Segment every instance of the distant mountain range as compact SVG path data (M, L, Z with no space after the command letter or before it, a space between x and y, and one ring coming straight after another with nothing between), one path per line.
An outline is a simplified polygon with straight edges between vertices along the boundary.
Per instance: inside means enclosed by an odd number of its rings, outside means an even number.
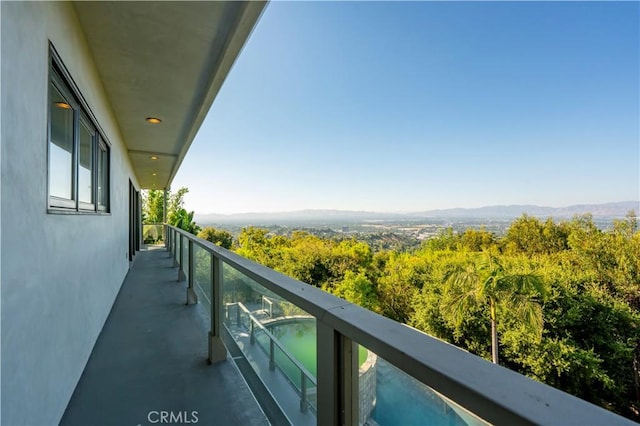
M577 214L584 214L589 213L596 217L618 217L625 216L630 210L634 210L638 214L640 214L640 201L626 201L613 203L595 204L574 205L566 207L549 207L530 205L491 206L467 209L459 208L427 211L415 214L424 217L446 217L451 218L455 217L492 218L515 218L521 216L524 212L531 216L542 217L569 218Z
M367 221L438 219L479 219L511 219L519 217L524 213L537 217L570 218L575 215L589 213L596 217L624 217L631 209L640 215L640 201L626 201L610 203L575 205L564 207L548 207L532 205L503 205L474 208L460 208L433 210L409 213L391 213L339 210L304 210L287 212L265 213L217 214L196 214L194 220L200 224L254 224L258 225L296 223L347 223Z
M360 211L312 209L286 212L256 213L222 214L195 214L194 219L198 224L221 223L231 223L238 224L242 223L251 224L278 224L295 222L298 223L325 223L358 222L376 220L404 220L412 217L408 214L396 213L387 213Z

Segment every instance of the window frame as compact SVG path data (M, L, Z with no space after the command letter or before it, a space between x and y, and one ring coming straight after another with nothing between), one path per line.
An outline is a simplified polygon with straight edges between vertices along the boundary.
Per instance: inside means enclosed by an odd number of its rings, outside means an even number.
M111 157L110 146L107 141L103 138L101 134L98 134L97 146L96 155L97 153L96 172L96 198L95 202L97 210L102 213L109 213L110 203L110 188L111 186L110 181ZM101 194L100 190L101 178L100 172L102 169L102 165L100 155L101 151L105 153L105 170L106 176L105 180L106 184L106 189L103 188L105 204L101 204L100 194Z
M58 214L110 214L111 188L111 144L104 134L95 117L52 44L49 44L49 70L47 84L47 136L46 140L47 148L47 212ZM71 199L51 195L51 147L52 141L51 126L52 114L51 85L57 90L71 107L73 113L72 136L71 185ZM91 188L91 202L81 201L79 189L80 171L80 134L82 126L89 131L91 138L91 174L90 178ZM104 182L107 188L103 188L105 204L100 204L98 186L102 182L100 173L105 173ZM101 160L101 152L106 154L105 168L97 163Z
M78 124L78 142L76 172L76 180L78 189L76 193L77 197L78 209L87 211L95 211L96 209L95 202L97 197L97 193L95 183L97 180L97 170L95 166L97 157L97 131L88 118L85 113L81 111L79 115ZM91 189L90 193L91 199L90 203L80 199L80 183L81 153L81 148L80 133L83 126L88 130L91 138L90 143L91 153L90 158L91 164L90 177Z
M48 89L47 97L48 116L47 125L47 176L48 180L47 185L47 190L49 202L49 207L63 208L66 209L75 208L76 202L74 195L76 191L75 175L72 171L71 178L71 199L55 196L50 194L51 190L50 186L51 174L51 145L52 141L51 128L51 106L50 91ZM65 86L57 73L51 71L49 81L48 88L52 85L69 105L74 112L73 123L73 127L75 130L76 112L78 106L74 98ZM75 142L72 142L71 164L73 169L74 159L76 153Z

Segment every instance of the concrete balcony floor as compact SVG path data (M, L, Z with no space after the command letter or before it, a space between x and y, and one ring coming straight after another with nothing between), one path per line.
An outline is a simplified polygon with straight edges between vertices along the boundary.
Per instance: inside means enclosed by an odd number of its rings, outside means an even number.
M136 257L133 267L128 274L62 419L60 425L134 425L159 424L162 411L172 412L174 416L182 416L181 420L170 423L195 423L211 425L268 425L268 421L232 359L212 365L207 364L207 335L209 327L202 304L186 306L186 283L177 283L177 269L173 267L168 253L162 247L145 247ZM197 412L195 420L191 412Z

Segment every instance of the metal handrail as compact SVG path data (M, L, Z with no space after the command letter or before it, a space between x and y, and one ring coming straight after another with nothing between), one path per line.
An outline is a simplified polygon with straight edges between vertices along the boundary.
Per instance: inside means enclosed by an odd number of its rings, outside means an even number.
M241 302L236 302L239 308L244 311L250 319L253 322L257 325L259 329L265 333L283 353L301 372L303 374L310 380L313 385L317 385L317 384L312 374L294 357L288 351L276 337L262 324L260 322Z
M323 345L333 348L339 336L364 346L409 375L437 391L472 413L494 424L584 425L588 424L635 425L632 421L574 396L495 364L406 325L397 322L355 305L313 286L308 285L170 225L165 226L210 253L212 257L232 267L277 295L299 307L316 318L318 330L318 348L322 339ZM336 406L335 389L323 389L323 384L318 382L318 413L326 416L326 423L335 423L334 419L342 419L343 423L351 424L358 421L344 419L344 407ZM318 355L318 377L322 378L321 359ZM340 363L324 363L339 368ZM358 404L357 399L349 404Z
M231 304L226 304L227 307L234 304L245 313L251 322L251 336L250 340L252 344L255 340L261 348L266 352L269 357L269 367L272 371L277 366L281 371L286 379L300 395L300 410L305 413L308 405L316 412L316 407L308 400L307 389L307 382L311 382L314 387L317 387L317 383L313 375L292 355L289 352L273 334L240 302L236 302ZM274 345L278 348L300 373L300 389L298 389L292 378L287 375L284 366L278 364L275 359L275 352ZM255 336L254 324L264 333L269 340L269 349L265 348Z

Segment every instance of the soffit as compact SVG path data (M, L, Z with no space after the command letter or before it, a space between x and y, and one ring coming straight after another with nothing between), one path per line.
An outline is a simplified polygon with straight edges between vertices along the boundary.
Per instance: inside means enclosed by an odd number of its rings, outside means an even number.
M264 8L265 2L208 1L182 2L161 1L157 2L92 2L78 1L74 5L109 101L128 149L130 158L141 187L148 189L160 189L169 186L226 76ZM153 125L146 121L146 117L159 117L163 123Z

